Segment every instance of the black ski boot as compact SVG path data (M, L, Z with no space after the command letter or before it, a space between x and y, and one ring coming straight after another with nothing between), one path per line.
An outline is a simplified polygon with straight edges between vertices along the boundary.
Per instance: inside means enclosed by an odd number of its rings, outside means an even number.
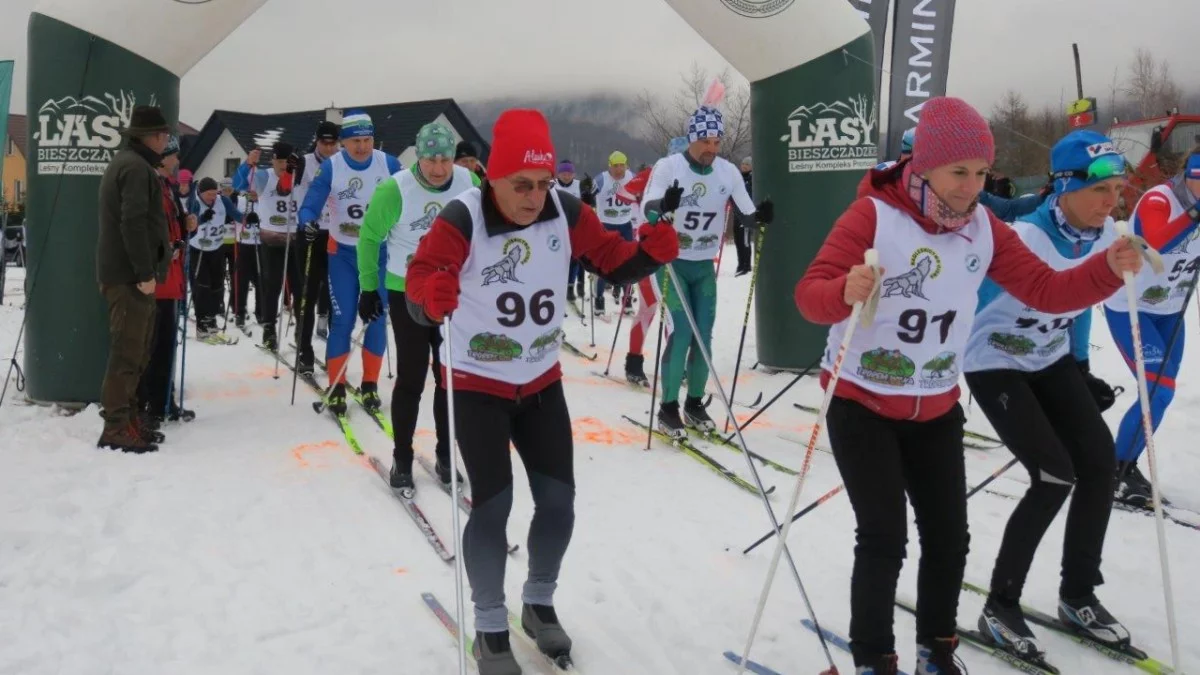
M658 427L662 432L673 438L678 439L685 438L687 434L686 429L680 417L679 406L678 400L670 403L664 402L661 404L657 415Z
M581 275L580 279L576 281L575 294L580 300L586 296L584 282Z
M575 303L576 299L575 287L571 285L568 285L567 294L567 303Z
M1118 462L1116 471L1117 481L1115 491L1114 500L1125 506L1140 509L1150 509L1152 504L1152 487L1150 483L1137 467L1136 461L1132 462Z
M444 485L449 486L450 484L451 468L448 462L444 464L440 457L435 460L435 472L438 478ZM461 487L463 480L461 472L457 472L457 480Z
M299 375L311 378L314 374L314 367L315 357L311 345L306 345L299 348L299 352L297 362L297 371Z
M403 499L412 499L415 495L415 486L411 469L411 464L405 469L400 466L400 463L394 460L389 477L389 484Z
M521 624L526 634L535 640L540 651L547 655L562 669L569 669L571 662L570 653L572 642L559 621L553 606L529 604L523 606Z
M650 383L644 371L644 355L630 353L626 355L625 371L626 379L631 384L641 387L648 387Z
M327 315L318 315L318 319L316 323L315 332L318 338L324 339L328 339L328 325L329 323Z
M367 410L372 413L378 412L382 406L382 402L378 392L378 382L362 382L360 389L360 393L363 407Z
M337 383L328 396L326 404L328 409L337 415L345 415L347 411L346 394L344 383Z
M1072 599L1060 598L1058 608L1058 618L1068 628L1084 636L1119 649L1127 649L1130 644L1130 632L1108 612L1093 593L1085 598Z
M192 410L183 408L173 401L170 405L167 415L167 420L172 421L190 422L194 420L197 414Z
M988 597L978 621L979 632L999 647L1025 661L1037 663L1044 659L1044 652L1037 641L1036 637L1026 623L1019 603L992 595Z
M522 675L522 670L514 658L510 643L510 636L508 631L489 633L477 631L473 649L473 654L480 675Z
M593 301L593 312L594 316L599 317L603 316L605 313L605 297L601 294L597 294Z
M263 346L273 352L278 350L278 342L275 324L271 323L263 325Z
M702 398L698 398L688 397L685 402L683 413L686 424L705 434L710 433L715 431L716 427L715 423L707 413Z
M935 639L927 643L917 642L918 654L916 672L925 675L965 675L966 669L962 666L962 662L955 657L954 653L958 645L958 637Z

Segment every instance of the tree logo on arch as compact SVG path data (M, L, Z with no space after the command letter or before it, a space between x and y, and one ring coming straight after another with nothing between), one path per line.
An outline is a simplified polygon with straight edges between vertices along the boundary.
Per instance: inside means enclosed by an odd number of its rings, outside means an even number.
M767 18L781 13L793 4L795 0L720 0L728 9L742 16L749 18Z

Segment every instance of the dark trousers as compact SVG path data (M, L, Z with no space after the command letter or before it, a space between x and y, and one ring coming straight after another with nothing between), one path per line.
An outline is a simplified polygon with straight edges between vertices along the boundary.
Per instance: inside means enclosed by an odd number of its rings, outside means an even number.
M298 289L301 285L302 262L297 265L296 256L304 254L304 249L293 240L290 246L260 244L259 250L262 266L261 282L262 286L261 304L257 312L265 325L275 325L278 320L279 298L284 286L286 273L286 282L289 289Z
M110 349L101 392L101 402L106 431L115 432L128 426L133 420L139 407L137 399L138 386L149 359L156 309L155 296L144 294L132 284L101 286L101 292L107 301L109 309Z
M921 551L918 574L917 637L919 641L953 637L969 541L965 494L965 473L962 438L965 416L959 404L940 418L924 422L887 419L850 400L834 396L827 415L828 432L836 460L856 517L856 544L851 586L851 614L850 635L856 666L876 663L879 656L894 652L893 615L897 581L906 554L907 528L906 494L915 513Z
M221 299L224 293L225 261L223 249L212 251L200 251L193 248L189 250L191 257L189 264L192 281L193 301L198 325L202 321L207 324L214 320L217 314L221 313Z
M298 310L301 317L297 335L299 348L311 352L313 330L315 326L315 318L318 313L327 314L329 305L328 296L328 232L321 231L314 242L308 243L295 252L302 254L295 257L302 274L307 263L307 276L302 277L305 291ZM314 304L318 311L314 312Z
M1113 437L1102 416L1073 357L1067 356L1042 371L991 370L965 374L973 395L1002 440L1030 474L1030 486L1008 520L991 580L991 592L1015 602L1019 599L1035 553L1047 529L1074 488L1067 516L1062 558L1060 597L1074 599L1090 595L1101 582L1101 556L1114 495L1115 450Z
M419 325L408 312L405 292L388 291L388 304L396 347L396 378L391 401L392 424L394 432L394 461L410 471L413 459L412 443L432 352L433 370L435 384L433 408L437 437L435 450L437 458L445 465L449 465L449 434L446 391L442 386L442 371L439 351L442 341L439 327Z
M238 244L235 250L237 275L236 280L236 296L233 308L234 315L244 319L247 315L247 307L249 296L249 287L252 282L255 288L254 302L256 318L261 318L263 306L263 297L260 279L260 269L259 250L262 245L244 244Z
M178 332L177 301L160 299L156 303L156 315L153 328L149 361L140 381L138 398L140 403L155 415L164 416L166 412L167 388L171 385L173 398L174 387L171 383Z
M603 225L606 230L618 233L625 241L633 241L633 228L631 223L626 223L617 225L607 224ZM595 287L594 306L601 309L604 305L603 294L609 283L601 276L596 276ZM627 288L622 285L622 289Z
M573 531L575 487L573 472L573 445L570 417L560 381L539 392L516 401L473 391L455 391L455 404L457 441L471 486L474 507L463 534L464 562L472 590L477 630L485 632L507 631L504 584L507 549L506 525L512 505L513 489L511 442L526 468L535 508L528 536L528 576L523 589L523 602L552 606L559 570Z
M736 213L733 216L734 220L733 229L733 237L736 249L737 259L737 266L739 271L747 271L751 270L753 259L752 255L751 240L753 234L753 228L748 228L742 224L741 220Z

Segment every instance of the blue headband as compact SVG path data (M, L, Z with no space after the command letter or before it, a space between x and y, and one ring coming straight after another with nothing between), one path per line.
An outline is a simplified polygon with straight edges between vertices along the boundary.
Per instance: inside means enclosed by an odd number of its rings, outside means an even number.
M373 123L369 115L362 111L350 111L343 119L339 138L344 139L356 137L374 137L374 128Z
M1184 177L1191 180L1200 180L1200 152L1191 155L1185 168Z

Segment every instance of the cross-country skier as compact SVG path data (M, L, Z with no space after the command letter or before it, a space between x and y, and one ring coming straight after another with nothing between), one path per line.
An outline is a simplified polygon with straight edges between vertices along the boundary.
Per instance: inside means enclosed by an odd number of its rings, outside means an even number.
M687 124L689 144L685 152L665 156L655 164L643 200L642 213L674 213L674 224L680 239L680 260L672 265L682 289L669 282L665 270L658 272L658 289L666 293L669 335L663 351L661 367L662 402L657 414L658 426L667 434L678 437L686 435L685 423L704 433L716 428L704 407L703 398L709 374L706 362L693 347L694 340L701 340L709 350L716 311L716 274L713 262L719 251L724 232L726 207L731 199L740 218L751 228L759 221L768 224L773 217L773 205L765 199L757 209L747 193L738 168L718 155L724 131L722 114L714 108L702 107L694 112ZM686 297L701 335L694 335L680 303L680 295ZM680 418L679 391L686 370L687 396Z
M234 300L235 325L244 332L249 298L249 286L253 282L255 290L255 316L258 323L262 324L263 297L260 276L260 217L258 213L259 185L249 183L250 167L256 165L262 153L256 148L248 154L249 161L240 165L233 178L234 188L238 195L239 209L245 214L243 221L235 224L234 268L236 272L233 285L236 292ZM242 174L245 166L245 184L239 188L238 174ZM263 180L256 178L255 184Z
M631 323L629 339L629 349L626 356L625 373L627 381L636 386L649 386L650 382L644 371L644 356L642 352L646 336L658 311L658 300L654 277L648 277L639 281L637 285L642 301ZM621 200L637 205L638 210L653 170L653 166L640 172L624 186L623 191L618 195ZM667 156L685 152L688 146L687 136L671 138L667 148Z
M340 134L343 150L322 163L306 193L299 214L299 221L305 223L306 237L314 240L320 227L319 219L326 208L330 214L328 256L332 317L326 352L326 367L329 376L334 387L328 398L328 408L339 415L346 411L344 364L350 350L350 343L360 298L357 245L365 211L377 186L402 168L397 158L374 149L374 124L364 111L348 111L343 120ZM380 318L370 323L363 340L361 393L364 407L377 410L382 404L378 391L378 377L387 340L386 322ZM380 250L377 267L380 280L374 292L382 297L387 250Z
M625 154L619 151L613 151L608 158L608 170L593 179L591 191L597 201L596 210L601 222L605 228L617 232L628 241L633 240L632 205L621 201L617 196L622 187L635 176L628 168L628 160ZM607 284L602 278L598 278L595 283L593 303L593 312L595 316L602 316L605 312L605 303L604 292ZM615 302L619 301L621 289L613 288Z
M557 187L577 198L581 198L581 183L577 180L573 163L568 159L563 159L559 162L556 172ZM578 261L572 260L568 274L567 303L575 303L577 296L582 297L584 293L584 270Z
M1111 510L1114 463L1113 437L1100 412L1114 400L1096 401L1089 386L1088 365L1091 309L1057 313L1034 310L989 279L979 289L979 306L967 345L963 370L972 393L1001 439L1029 472L1030 486L1009 519L993 571L989 596L979 620L980 632L1023 659L1037 662L1044 652L1025 621L1019 604L1027 574L1040 541L1063 504L1071 495L1063 546L1058 616L1067 624L1101 642L1127 646L1130 634L1097 600L1093 590L1101 581L1100 560ZM1027 218L1013 224L1013 230L1032 252L1056 270L1072 269L1092 257L1102 257L1116 237L1111 215L1125 184L1126 162L1107 137L1092 131L1075 131L1060 140L1051 151L1051 171L1055 177L1056 195ZM944 359L927 368L931 374L946 374Z
M302 270L293 260L304 252L297 249L296 234L297 205L293 187L296 164L294 149L289 143L279 141L272 146L271 170L258 172L266 178L261 182L256 176L255 185L250 184L251 168L257 164L261 154L257 149L249 153L248 161L240 166L233 179L238 189L253 191L257 200L255 212L247 215L247 224L256 224L261 243L258 247L262 268L259 278L262 287L256 312L261 317L263 328L263 345L272 350L278 349L277 324L278 301L286 278L288 286L293 290L301 287L300 274Z
M646 225L639 231L640 243L625 242L618 234L604 229L592 209L554 186L554 152L546 119L536 110L507 110L496 121L486 183L457 196L440 213L409 266L406 279L408 308L416 321L435 324L452 314L452 323L441 328L451 336L456 438L472 488L474 507L463 535L463 551L475 609L475 654L481 675L518 675L521 671L510 650L504 584L507 553L506 525L513 499L511 442L525 466L535 505L528 541L529 561L520 621L545 653L568 654L572 643L558 619L552 602L559 571L573 529L575 489L571 424L562 386L558 351L562 336L562 294L572 256L614 283L634 282L675 257L679 244L672 228ZM443 364L447 364L447 343L443 343Z
M243 216L228 197L219 193L217 181L207 177L200 180L197 189L198 198L191 203L191 212L198 216L198 227L191 235L190 241L191 255L189 265L192 282L198 337L202 339L217 334L216 317L220 311L224 293L224 283L226 268L225 251L223 246L226 232L233 229L233 223L240 222Z
M955 662L957 610L968 546L963 445L964 412L959 404L958 382L980 286L987 276L1024 304L1050 314L1077 311L1106 298L1121 287L1121 272L1140 268L1140 254L1124 239L1072 269L1057 272L1028 250L1015 231L978 206L978 195L996 150L986 120L959 98L931 98L922 109L912 158L887 170L868 172L859 188L859 197L835 224L795 290L797 306L807 321L831 325L821 381L825 387L835 366L841 374L826 416L827 432L858 523L851 588L851 646L858 675L897 673L892 607L907 540L906 496L914 506L921 548L917 588L917 671L925 675L962 675ZM881 282L874 322L856 331L843 356L839 353L853 304L867 301ZM866 250L874 248L879 254L879 272L862 263Z
M396 379L391 402L391 412L394 440L393 464L390 475L391 486L406 492L409 498L414 489L412 466L414 458L413 438L432 351L435 385L433 413L437 432L435 472L445 485L450 483L449 438L445 389L441 385L441 366L439 350L442 340L439 328L415 321L408 311L405 293L405 277L409 260L415 254L419 241L429 230L439 212L454 197L479 184L477 176L468 169L454 164L455 137L448 127L436 122L422 126L416 137L417 164L402 170L376 188L365 216L357 250L359 281L362 291L359 303L360 318L367 324L381 317L385 309L379 290L379 265L381 245L386 242L387 269L384 282L396 346Z
M1147 267L1137 276L1138 312L1153 428L1157 429L1173 399L1185 345L1185 319L1183 312L1192 294L1200 265L1200 191L1200 147L1186 158L1183 171L1169 182L1150 189L1137 201L1131 225L1134 232L1144 238L1149 245L1161 252L1165 270L1160 276ZM1116 439L1117 473L1121 480L1116 487L1118 500L1131 506L1148 507L1152 494L1150 483L1138 469L1137 462L1145 447L1141 407L1136 398L1121 421ZM1105 302L1105 312L1110 332L1129 368L1135 370L1130 311L1125 293L1118 293Z
M297 328L298 368L301 374L312 375L314 366L314 355L312 344L315 321L325 322L329 312L328 259L329 225L329 213L322 208L320 222L316 232L309 231L304 233L304 245L292 256L304 285L304 293L294 292L294 307L297 311L303 307ZM297 205L303 204L308 190L322 165L339 151L341 130L336 123L323 121L317 126L313 150L301 157L294 171L295 180L293 200ZM318 334L327 334L327 330L319 330ZM305 276L305 264L309 269Z

